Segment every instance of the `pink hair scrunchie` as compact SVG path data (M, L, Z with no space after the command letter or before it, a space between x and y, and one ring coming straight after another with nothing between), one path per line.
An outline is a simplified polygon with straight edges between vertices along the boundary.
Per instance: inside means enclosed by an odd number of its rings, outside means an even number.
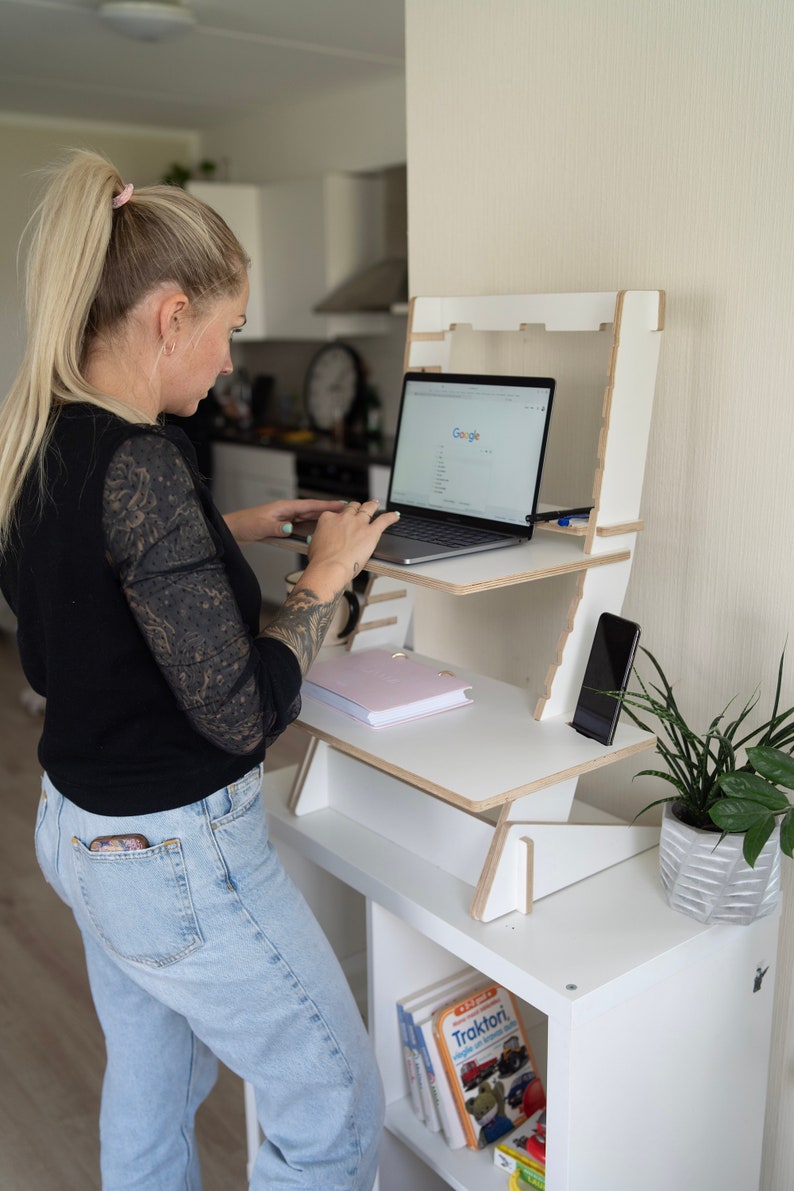
M134 188L133 183L128 183L121 192L112 199L112 206L114 209L118 209L127 203L133 192Z

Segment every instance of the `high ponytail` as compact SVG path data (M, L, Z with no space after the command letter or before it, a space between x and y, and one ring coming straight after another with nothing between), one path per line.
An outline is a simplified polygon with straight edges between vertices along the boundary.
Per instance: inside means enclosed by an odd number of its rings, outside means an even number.
M249 261L242 246L218 214L195 197L174 186L153 186L137 189L124 204L114 209L113 200L126 185L112 164L98 154L78 150L53 176L31 223L34 227L26 269L27 344L21 367L0 413L0 554L7 547L17 498L26 475L41 459L54 416L64 402L90 402L133 422L145 420L141 413L89 385L84 374L88 351L94 337L118 327L142 299L162 284L173 283L184 291L196 308L240 289Z

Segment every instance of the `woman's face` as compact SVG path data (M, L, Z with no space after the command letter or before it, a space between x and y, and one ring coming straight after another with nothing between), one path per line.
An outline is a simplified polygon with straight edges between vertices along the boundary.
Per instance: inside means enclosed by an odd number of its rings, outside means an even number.
M246 278L241 289L236 295L219 299L195 314L188 310L176 336L173 354L162 356L162 411L180 416L190 416L220 375L226 375L233 371L230 349L231 337L245 325L249 286Z

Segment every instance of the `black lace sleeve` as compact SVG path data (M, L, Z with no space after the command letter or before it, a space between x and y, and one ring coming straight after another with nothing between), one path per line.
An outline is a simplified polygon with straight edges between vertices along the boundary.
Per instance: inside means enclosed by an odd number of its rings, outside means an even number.
M106 474L103 503L103 524L107 549L139 628L178 703L197 732L225 751L245 755L274 740L300 711L300 671L297 660L283 643L266 637L252 637L242 617L186 464L177 447L164 436L155 433L130 436L116 451Z

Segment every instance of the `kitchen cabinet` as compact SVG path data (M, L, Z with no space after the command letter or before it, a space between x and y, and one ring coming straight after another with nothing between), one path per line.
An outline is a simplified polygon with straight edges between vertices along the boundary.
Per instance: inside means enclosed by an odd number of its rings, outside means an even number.
M251 258L248 324L240 337L248 340L275 339L321 339L385 333L389 325L389 316L380 314L342 315L315 315L312 309L329 291L355 271L377 259L382 249L383 226L381 181L377 176L337 173L315 178L260 186L236 183L188 182L188 189L220 213L235 233Z
M264 258L262 247L262 219L261 188L255 185L189 181L187 185L188 191L215 209L222 217L240 241L250 258L249 275L250 290L246 324L236 337L239 341L247 340L252 341L264 339L266 332Z
M215 501L222 513L276 500L309 497L317 499L365 499L376 495L385 504L388 487L389 468L365 453L351 451L343 452L324 444L315 444L297 451L243 442L214 442L213 447L213 493ZM301 555L288 550L283 540L277 552L267 544L253 544L242 547L245 556L257 575L264 602L281 604L285 596L284 575L301 566Z
M381 464L371 464L369 467L369 499L377 499L382 507L386 507L390 478L391 470L388 466Z
M295 458L293 452L253 446L215 442L213 446L213 496L221 514L281 499L294 499L297 494L297 484ZM263 602L281 605L286 595L284 575L300 567L300 555L276 552L263 543L251 543L240 548L256 575L260 585Z
M315 315L312 309L328 292L355 271L377 259L381 248L381 194L378 178L366 175L332 174L321 177L263 187L263 250L266 263L266 291L267 333L270 338L336 338L383 333L388 327L388 316L376 314Z

